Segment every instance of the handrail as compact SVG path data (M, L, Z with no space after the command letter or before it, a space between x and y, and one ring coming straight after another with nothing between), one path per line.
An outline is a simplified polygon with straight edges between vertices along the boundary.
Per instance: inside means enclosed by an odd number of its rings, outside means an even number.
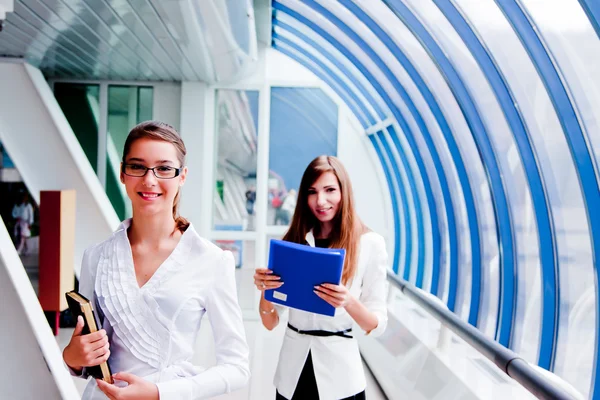
M488 338L478 329L462 320L455 314L441 304L429 298L429 294L411 284L398 276L392 271L388 270L388 280L409 298L422 307L471 346L493 362L505 373L538 398L542 399L563 400L576 400L583 399L583 395L572 393L576 390L571 387L565 388L569 384L563 381L562 385L548 378L516 353L496 342Z

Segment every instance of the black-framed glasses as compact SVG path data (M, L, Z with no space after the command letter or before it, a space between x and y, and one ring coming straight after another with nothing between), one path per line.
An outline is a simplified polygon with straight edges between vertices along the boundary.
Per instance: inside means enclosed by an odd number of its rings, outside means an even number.
M152 171L156 178L161 179L171 179L176 177L180 174L183 167L179 168L168 166L158 166L151 168L149 168L139 164L122 164L122 172L126 175L134 177L144 177L148 171L148 169Z

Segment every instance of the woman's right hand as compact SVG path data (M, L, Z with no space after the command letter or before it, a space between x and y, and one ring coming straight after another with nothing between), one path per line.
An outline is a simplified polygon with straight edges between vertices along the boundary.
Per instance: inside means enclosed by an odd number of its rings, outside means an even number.
M280 277L276 275L273 275L273 271L269 269L261 268L256 268L254 276L254 284L256 285L257 289L263 292L266 290L276 289L282 286L283 282L280 281Z
M75 371L79 371L84 367L96 366L109 359L110 354L108 337L105 330L103 329L93 333L82 335L82 331L84 326L83 316L78 316L77 323L71 339L69 343L65 348L63 352L63 358L66 364Z

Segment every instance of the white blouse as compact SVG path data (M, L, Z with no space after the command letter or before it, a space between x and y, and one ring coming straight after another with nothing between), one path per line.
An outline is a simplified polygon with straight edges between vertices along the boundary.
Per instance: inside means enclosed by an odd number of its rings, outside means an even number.
M292 397L310 350L320 400L336 400L349 397L365 390L366 382L359 350L357 340L336 336L318 337L300 334L288 328L285 333L274 382L279 393L288 399ZM382 236L372 231L361 235L357 271L348 291L370 311L376 315L379 325L368 334L372 336L379 336L385 331L387 324L387 287L386 272L388 265L386 245ZM333 317L316 314L289 308L289 323L296 328L302 330L323 330L333 332L341 331L353 327L354 334L360 328L343 308L337 308ZM285 323L286 307L275 305L280 315L280 323ZM307 242L314 247L315 242L313 234L309 232L306 237Z
M237 390L247 384L249 377L249 350L246 342L242 315L237 300L233 255L199 236L191 225L183 234L175 249L149 280L140 288L136 279L131 249L127 234L131 219L123 222L109 239L86 250L83 260L79 293L94 301L96 314L109 337L111 354L109 360L112 373L129 372L157 384L161 400L178 399L204 399ZM206 312L212 327L215 344L217 365L210 368L204 368L190 364L201 322ZM93 378L87 383L82 399L106 399Z

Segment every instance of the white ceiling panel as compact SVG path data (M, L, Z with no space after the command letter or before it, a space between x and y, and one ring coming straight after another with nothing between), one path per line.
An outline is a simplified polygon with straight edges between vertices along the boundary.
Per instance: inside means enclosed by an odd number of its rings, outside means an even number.
M14 11L7 14L4 29L0 34L0 56L23 58L41 69L47 77L56 78L127 80L144 80L230 82L242 76L256 64L256 52L257 42L252 1L248 0L16 0L14 4Z

